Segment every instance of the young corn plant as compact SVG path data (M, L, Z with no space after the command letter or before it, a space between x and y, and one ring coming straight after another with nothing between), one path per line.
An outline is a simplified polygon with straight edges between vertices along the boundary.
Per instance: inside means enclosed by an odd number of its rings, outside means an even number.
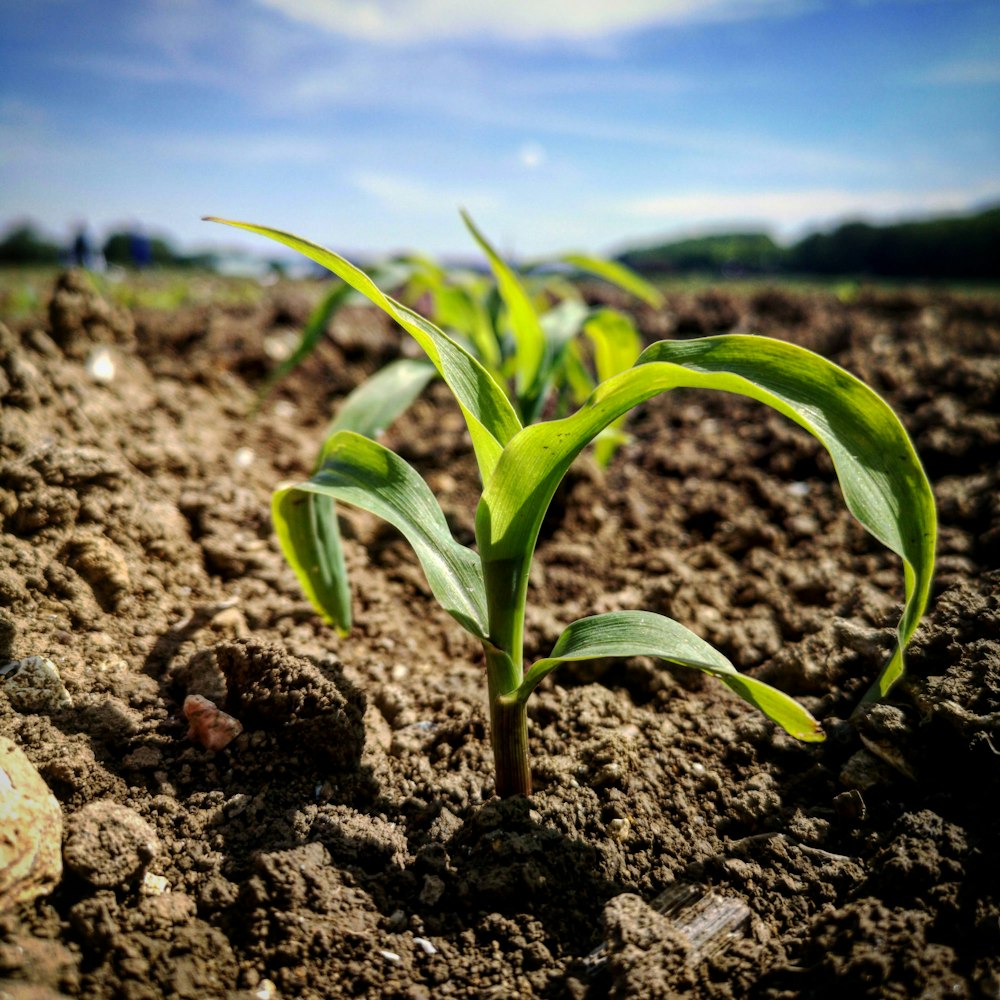
M548 656L526 665L523 656L525 608L531 563L540 526L554 492L575 458L601 431L638 404L676 387L710 388L740 394L767 404L813 434L830 453L847 506L861 524L903 560L905 600L894 649L865 698L882 699L904 671L904 650L926 606L933 568L937 518L929 485L905 430L886 403L864 384L828 360L794 345L761 337L730 335L650 345L630 367L601 382L574 414L524 427L503 389L471 353L428 320L385 295L366 274L332 252L289 233L250 224L228 223L288 245L329 269L395 319L416 340L453 393L467 422L484 488L476 513L477 552L456 542L429 487L403 459L368 437L342 428L328 438L315 474L307 481L277 489L271 508L282 549L316 610L342 631L349 626L349 595L336 563L323 560L312 498L330 498L372 512L395 526L411 544L440 605L483 645L498 796L531 792L525 704L541 680L562 664L593 658L648 656L711 674L799 740L823 740L820 724L796 701L762 681L738 673L727 658L678 622L647 611L620 611L583 618L567 626Z
M370 271L368 277L381 287L400 288L402 297L410 302L430 300L430 319L474 355L505 392L523 422L535 422L550 399L561 416L572 402L581 403L599 382L633 365L641 350L640 335L628 315L610 308L588 309L576 285L550 269L555 265L570 266L576 273L593 275L654 307L663 303L660 293L635 273L616 262L582 254L569 254L536 262L529 270L547 272L528 285L498 254L464 211L461 217L488 259L494 280L477 272L446 269L429 257L414 254L393 258ZM387 364L346 396L324 435L324 442L346 429L375 439L408 409L438 371L429 360L401 358ZM351 626L350 595L334 501L330 497L314 495L309 501L308 527L314 534L315 561L329 567L328 577L337 581L341 611L337 621L345 631ZM314 351L334 315L345 305L362 296L346 281L329 290L311 314L296 347L266 381L257 400L259 406L273 387ZM628 437L623 430L624 414L606 427L593 441L595 460L604 468ZM592 378L579 343L581 332L590 340L597 379ZM325 452L325 443L318 452L317 470Z

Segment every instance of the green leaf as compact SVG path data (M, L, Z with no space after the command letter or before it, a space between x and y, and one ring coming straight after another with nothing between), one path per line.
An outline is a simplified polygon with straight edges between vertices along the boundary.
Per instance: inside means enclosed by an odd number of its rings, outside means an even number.
M438 501L421 477L401 458L374 441L350 431L339 431L325 444L323 463L309 481L277 490L271 505L282 549L314 606L327 618L346 628L335 616L338 608L324 604L334 587L317 588L315 566L302 561L295 531L307 520L296 516L288 518L289 505L311 494L332 498L374 513L398 529L414 549L430 587L439 604L469 632L481 639L487 637L485 592L478 555L453 539ZM305 556L312 558L315 550L309 545Z
M632 366L642 351L641 337L634 324L628 316L616 310L604 309L594 313L585 326L585 331L594 346L594 362L598 380L602 382ZM595 459L600 467L606 468L619 448L630 439L623 429L627 417L624 413L595 438Z
M662 293L632 270L619 262L581 254L574 253L560 256L559 260L577 269L597 276L629 293L656 308L660 308L665 300Z
M564 662L611 657L653 656L681 666L702 670L719 678L741 697L762 711L795 738L806 741L822 741L825 737L819 724L798 702L762 681L738 673L728 659L702 639L680 624L664 616L645 611L620 611L585 618L572 623L561 635L549 656L534 662L514 696L523 702L542 678Z
M295 572L303 591L313 606L327 623L333 625L341 636L346 636L352 627L351 598L335 506L331 498L293 488L275 490L271 503L272 519L283 555Z
M580 405L587 399L596 386L594 378L584 361L584 354L579 341L572 341L569 346L564 361L564 365L562 373L565 385L569 391L569 396L575 404Z
M366 273L331 251L287 232L243 222L208 217L208 221L215 221L261 235L291 248L327 268L393 318L419 343L456 397L467 423L483 481L492 473L504 445L520 429L520 421L501 387L471 354L428 320L384 294Z
M313 351L323 336L331 319L354 293L352 288L344 283L340 283L328 291L311 313L302 331L299 341L288 358L281 362L267 378L258 395L258 402L262 402L273 389L275 385L299 366Z
M594 345L594 361L598 382L602 382L634 365L642 350L641 337L633 322L627 315L616 310L602 309L592 313L584 326L584 331Z
M539 317L524 286L511 268L504 262L477 228L468 214L464 210L461 214L467 227L485 254L496 279L500 295L506 307L511 330L516 343L515 365L516 387L519 396L532 394L545 353L545 337Z
M591 310L579 300L568 299L560 302L542 315L540 319L545 337L545 348L542 362L530 391L518 398L524 423L535 423L540 417L553 385L558 382L567 361L569 345L580 332Z
M436 373L434 366L426 360L404 358L391 362L373 374L345 397L327 431L327 437L341 430L348 430L372 438L378 437L413 403ZM321 452L320 463L325 452L325 447Z
M304 590L325 619L346 636L351 626L350 592L335 503L331 496L292 491L275 496L272 507L280 542L291 564L300 568ZM428 361L400 359L384 367L356 388L345 398L329 428L316 467L322 466L330 438L339 430L350 430L368 437L377 437L413 402L437 371Z
M447 275L442 270L440 281L429 288L434 306L434 320L441 328L457 332L470 342L479 360L495 378L501 364L500 350L485 302L486 281L481 275L469 275L461 283L455 284L455 275Z
M564 419L526 427L509 442L484 492L477 512L476 531L492 608L509 600L522 609L531 559L541 521L557 486L578 452L604 428L635 405L674 387L712 388L741 394L768 404L816 436L830 453L849 509L866 529L903 558L906 603L899 626L897 647L867 698L883 697L903 671L903 651L927 603L933 569L936 517L930 486L907 435L888 405L864 384L828 360L794 345L759 337L730 335L687 341L664 341L648 347L634 367L602 383L578 412ZM497 635L521 634L516 623L499 611L490 625Z

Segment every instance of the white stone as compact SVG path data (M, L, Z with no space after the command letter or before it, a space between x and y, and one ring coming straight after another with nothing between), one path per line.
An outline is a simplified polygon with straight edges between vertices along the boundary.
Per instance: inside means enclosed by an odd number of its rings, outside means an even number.
M116 372L116 366L111 351L106 346L96 346L90 352L85 364L85 369L93 381L103 384L109 383L114 379Z
M51 660L37 655L9 662L0 667L0 685L14 709L20 712L55 711L73 706L73 701L63 683L57 668Z

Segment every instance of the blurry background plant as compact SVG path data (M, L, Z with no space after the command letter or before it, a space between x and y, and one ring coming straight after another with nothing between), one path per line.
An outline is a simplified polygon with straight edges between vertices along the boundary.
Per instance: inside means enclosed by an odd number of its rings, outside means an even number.
M642 350L641 338L630 315L617 309L588 306L580 286L580 276L601 279L656 309L663 304L663 295L647 281L619 262L575 252L532 262L520 274L500 256L465 211L462 218L488 260L490 273L460 268L448 268L428 256L416 254L397 257L368 269L373 280L383 288L392 288L400 301L424 315L470 351L504 389L520 419L527 424L539 420L543 414L558 417L583 401L597 384L632 365ZM384 367L346 397L325 436L344 429L371 436L377 435L410 406L436 372L426 360L399 359ZM270 376L262 392L262 399L316 348L339 309L362 298L346 284L340 282L327 293L310 316L294 349ZM626 438L619 420L595 441L595 459L605 467Z
M662 306L663 296L644 279L617 262L574 253L532 263L521 276L502 259L464 211L461 217L489 261L490 274L464 269L448 269L425 255L400 256L369 269L369 277L377 286L394 289L402 302L421 313L469 351L506 392L516 415L525 424L537 422L548 409L551 416L562 416L585 400L597 384L633 365L642 349L640 336L629 314L605 307L589 307L574 277L581 274L599 277L653 307ZM345 397L325 433L313 470L321 468L335 435L346 430L375 439L406 411L438 372L429 359L398 358L377 371ZM337 624L346 632L350 627L349 586L334 498L315 493L302 497L309 515L299 519L300 530L308 530L312 538L301 543L314 551L319 574L338 592L345 619ZM366 297L343 281L329 291L310 315L297 345L265 383L258 402L315 350L336 313L345 305ZM624 414L614 420L594 439L594 458L603 468L627 439Z

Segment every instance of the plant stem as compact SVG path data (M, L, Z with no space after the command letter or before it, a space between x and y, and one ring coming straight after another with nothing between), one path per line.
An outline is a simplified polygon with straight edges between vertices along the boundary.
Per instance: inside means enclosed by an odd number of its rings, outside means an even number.
M483 642L486 659L490 713L490 736L494 759L496 792L499 797L507 797L518 794L531 794L531 774L528 753L526 707L524 702L510 696L520 682L521 669L505 651L488 642Z
M530 795L532 788L532 782L528 751L526 705L518 699L506 700L501 698L491 701L491 738L495 762L496 795L503 798L519 794Z

